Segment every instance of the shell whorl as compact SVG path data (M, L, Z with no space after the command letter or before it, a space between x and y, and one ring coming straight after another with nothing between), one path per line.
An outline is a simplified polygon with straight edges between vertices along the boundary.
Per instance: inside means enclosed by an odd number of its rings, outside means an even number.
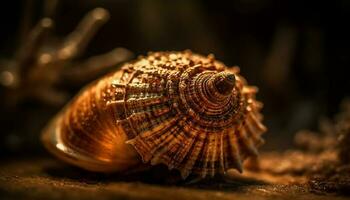
M179 86L179 94L184 108L179 112L185 113L190 116L192 121L200 126L203 131L211 130L215 132L220 131L227 127L232 125L236 113L239 106L239 94L232 83L234 83L232 76L233 74L226 72L217 72L198 67L190 68L181 76Z
M189 52L166 52L152 54L138 62L143 64L139 67L135 62L132 66L134 70L142 69L142 75L161 77L158 81L162 80L158 87L164 85L158 94L163 98L150 107L143 107L151 117L142 117L138 119L139 124L131 123L134 128L129 129L130 123L125 126L128 130L135 130L135 137L130 139L128 143L133 145L144 161L153 164L163 163L170 169L176 169L180 170L182 177L186 178L189 174L193 173L204 177L208 175L213 176L217 173L225 173L230 167L242 171L242 161L249 156L257 156L256 148L264 142L260 136L266 129L261 123L261 116L259 112L262 104L255 100L256 87L247 86L245 81L238 73L238 67L226 72L224 65L210 57L206 58ZM151 73L145 71L143 66L151 66ZM134 127L143 127L143 123L148 127L141 130ZM145 82L150 82L146 77Z
M119 134L124 134L126 143L135 149L144 163L149 163L153 165L163 163L170 169L178 169L184 179L190 174L195 174L202 177L213 176L217 173L224 173L232 167L242 172L242 162L247 157L257 155L257 147L264 142L260 135L267 130L261 122L262 118L260 111L262 104L255 100L256 87L248 86L243 77L239 75L239 68L228 68L212 56L205 57L188 51L183 52L161 52L151 53L147 56L141 57L133 62L125 64L122 69L105 77L93 84L82 92L61 115L60 119L61 123L57 123L61 130L66 130L68 136L61 136L70 144L69 148L73 149L76 144L80 145L78 150L83 153L84 137L89 138L91 145L99 139L93 135L95 134L104 140L113 151L119 143L112 142L117 137L122 138ZM120 153L112 152L106 158L120 157ZM80 124L75 116L79 116L86 121ZM98 158L110 150L105 150ZM94 154L95 150L87 153ZM108 133L106 137L103 133Z

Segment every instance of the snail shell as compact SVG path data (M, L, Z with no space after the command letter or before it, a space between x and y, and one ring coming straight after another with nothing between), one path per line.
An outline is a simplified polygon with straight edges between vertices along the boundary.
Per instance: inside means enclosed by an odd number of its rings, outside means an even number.
M96 81L86 87L54 118L44 131L42 138L47 149L60 158L67 162L92 171L110 172L112 171L121 172L135 168L144 164L149 165L164 164L170 169L178 169L184 179L190 174L198 175L203 178L208 175L213 176L217 173L224 173L232 167L242 172L242 161L248 157L258 155L257 148L264 142L260 135L267 130L261 122L263 116L258 112L262 107L261 103L255 100L256 87L248 86L243 77L239 75L239 68L226 68L224 64L215 60L213 56L206 57L187 51L182 52L155 52L126 64L119 70Z

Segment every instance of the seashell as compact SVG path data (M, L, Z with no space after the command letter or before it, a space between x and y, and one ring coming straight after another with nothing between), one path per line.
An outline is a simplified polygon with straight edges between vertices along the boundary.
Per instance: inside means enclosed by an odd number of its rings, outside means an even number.
M132 62L123 65L121 69L102 78L92 83L82 90L49 124L45 129L42 137L44 144L50 152L67 162L88 170L103 172L122 172L137 168L143 165L150 165L164 164L170 169L179 169L184 180L190 174L197 175L202 178L226 173L227 169L234 168L242 173L242 162L248 157L258 155L257 148L264 142L260 135L267 130L261 122L262 118L260 111L263 105L254 98L258 88L248 85L244 78L240 75L238 67L228 68L222 63L214 59L212 55L206 57L187 51L182 52L159 52L151 53Z

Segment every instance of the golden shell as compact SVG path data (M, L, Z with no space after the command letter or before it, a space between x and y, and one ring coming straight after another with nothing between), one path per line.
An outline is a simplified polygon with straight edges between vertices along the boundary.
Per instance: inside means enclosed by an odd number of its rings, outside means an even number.
M44 131L43 136L44 144L49 150L60 158L70 163L89 170L106 172L115 171L120 172L137 168L144 164L153 165L163 163L170 169L178 169L184 179L190 174L198 175L203 178L208 175L213 176L217 173L224 173L232 167L242 172L242 161L249 156L258 156L257 147L264 143L261 134L267 130L261 122L263 116L258 112L262 107L261 103L255 100L256 87L248 86L245 80L240 76L238 67L228 68L212 56L205 57L188 51L182 52L155 52L126 64L119 70L102 78L89 85L78 94L52 121Z

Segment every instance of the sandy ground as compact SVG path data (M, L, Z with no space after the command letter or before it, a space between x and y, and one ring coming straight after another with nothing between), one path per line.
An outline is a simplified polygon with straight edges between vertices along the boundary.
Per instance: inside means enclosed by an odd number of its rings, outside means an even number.
M247 171L241 175L234 172L229 173L230 179L225 181L214 179L195 183L181 182L176 181L172 178L167 177L162 171L164 169L157 169L144 173L124 176L118 175L98 174L84 171L67 165L53 158L45 158L37 158L2 161L0 168L0 199L63 199L67 200L72 199L212 199L248 200L271 199L348 199L347 197L325 194L322 195L311 192L303 182L303 177L272 177L268 175L257 172L251 172Z

